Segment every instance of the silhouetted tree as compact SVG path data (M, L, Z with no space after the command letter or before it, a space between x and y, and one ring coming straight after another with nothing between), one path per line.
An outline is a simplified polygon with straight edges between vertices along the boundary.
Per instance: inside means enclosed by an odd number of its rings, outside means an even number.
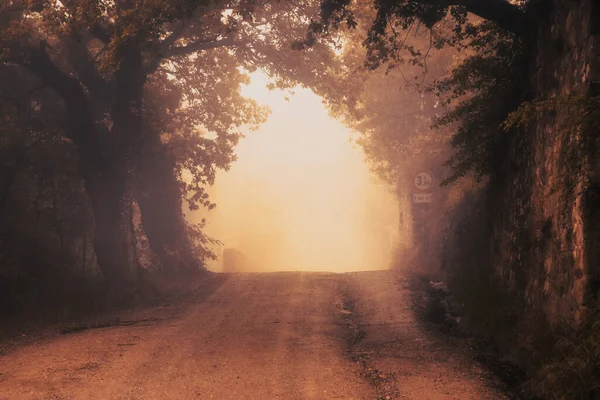
M318 11L318 2L259 2L231 1L218 4L190 0L173 3L166 0L101 2L75 0L57 3L13 1L0 5L0 22L5 33L0 41L2 65L21 66L39 84L51 89L64 108L64 135L77 149L81 172L94 214L94 246L99 266L108 284L117 293L126 294L138 279L141 271L135 249L135 233L132 221L134 197L138 197L144 227L150 243L167 268L198 268L204 260L192 260L191 254L211 256L206 249L199 252L189 246L209 239L197 231L192 241L185 238L191 231L181 216L182 194L192 207L211 206L203 187L213 181L215 168L227 168L234 159L232 149L239 136L239 127L258 123L264 119L264 110L240 95L240 85L248 81L240 68L250 72L260 69L274 77L273 85L284 88L293 86L298 82L319 86L321 70L335 68L333 40L327 40L302 59L291 48L291 44L306 28L307 20ZM151 96L166 102L158 108L149 106ZM166 91L149 93L152 84Z

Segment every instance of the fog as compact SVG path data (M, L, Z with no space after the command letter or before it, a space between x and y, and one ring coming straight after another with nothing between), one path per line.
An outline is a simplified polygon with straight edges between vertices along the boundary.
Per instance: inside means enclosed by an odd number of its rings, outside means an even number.
M297 89L293 95L279 91L269 91L265 86L267 79L259 74L254 74L251 85L244 88L244 94L271 108L272 112L267 123L254 132L248 132L236 149L238 159L230 171L218 173L215 186L208 191L218 206L213 211L194 214L193 219L206 218L208 222L206 233L224 243L214 249L220 259L208 265L210 270L221 271L223 248L235 248L251 261L243 268L247 271L292 271L301 270L338 272L385 269L389 268L398 230L398 211L395 199L386 185L380 182L370 173L361 152L349 141L353 134L339 122L331 118L317 96L305 89Z

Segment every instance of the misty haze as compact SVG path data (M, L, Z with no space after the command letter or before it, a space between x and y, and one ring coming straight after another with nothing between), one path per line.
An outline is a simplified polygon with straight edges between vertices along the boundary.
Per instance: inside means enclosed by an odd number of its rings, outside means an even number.
M242 400L600 400L600 6L597 0L59 0L0 0L0 400L185 400L189 399Z
M217 206L213 211L190 214L190 220L204 217L208 221L206 232L223 243L216 252L220 258L207 265L212 271L220 271L223 264L223 250L230 247L237 250L249 258L247 264L238 266L247 272L294 270L339 272L388 269L392 261L393 251L398 239L398 208L391 187L370 172L361 150L351 143L352 131L330 117L318 97L306 89L296 88L293 95L266 89L267 77L258 73L252 77L252 84L241 89L243 93L272 109L269 118L256 132L248 132L236 149L237 160L230 170L219 174L210 193Z

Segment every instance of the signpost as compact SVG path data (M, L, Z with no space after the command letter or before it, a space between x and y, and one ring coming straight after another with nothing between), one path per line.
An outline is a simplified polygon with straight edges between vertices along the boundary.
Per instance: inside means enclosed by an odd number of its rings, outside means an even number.
M419 204L424 203L431 203L433 198L431 191L432 191L434 183L434 179L432 174L426 171L421 171L416 174L414 180L414 185L418 192L413 195L413 203Z
M429 244L430 237L429 226L432 214L436 211L431 205L433 201L434 181L434 174L426 170L421 170L414 175L414 187L412 197L412 203L411 212L413 219L413 239L416 245L426 248Z

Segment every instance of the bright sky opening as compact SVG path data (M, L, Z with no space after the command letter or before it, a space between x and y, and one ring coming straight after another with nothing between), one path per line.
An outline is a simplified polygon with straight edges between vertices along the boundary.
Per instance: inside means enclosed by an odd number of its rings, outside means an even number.
M387 185L382 184L370 173L360 149L355 148L349 140L353 133L339 122L329 116L320 98L309 90L297 88L294 95L280 91L271 91L266 88L267 76L258 73L252 75L252 83L244 88L243 94L271 107L272 113L268 120L258 131L246 133L236 149L238 159L229 172L220 172L210 193L217 206L208 216L207 233L224 243L215 251L222 259L223 248L235 248L252 260L251 271L328 271L337 272L388 269L397 234L398 214L396 202ZM211 270L221 271L221 259L208 265Z

